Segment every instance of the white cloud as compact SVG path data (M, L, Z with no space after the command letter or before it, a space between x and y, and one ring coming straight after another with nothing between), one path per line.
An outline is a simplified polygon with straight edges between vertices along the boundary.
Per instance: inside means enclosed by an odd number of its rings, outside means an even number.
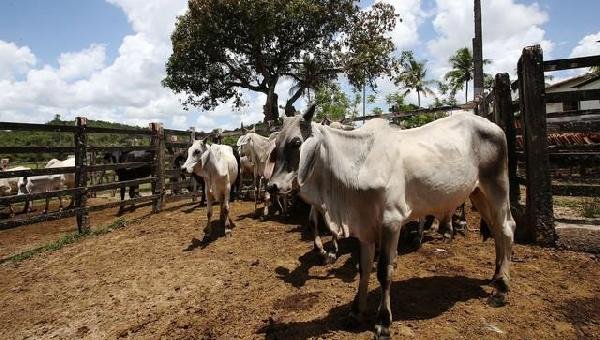
M34 55L28 47L19 47L13 43L0 40L0 80L6 79L11 80L17 74L21 74L25 73L36 64L36 59Z
M573 49L570 55L570 58L596 55L600 55L600 31L594 34L587 35L579 41L578 45Z
M419 43L419 34L418 30L423 21L425 14L421 7L421 0L404 0L400 1L396 0L377 0L374 2L385 3L393 5L396 13L403 22L398 21L394 30L389 34L393 41L397 50L401 50L409 48Z
M106 54L105 45L92 44L89 48L83 50L75 53L62 53L58 60L60 66L58 72L61 79L68 80L72 80L90 76L93 73L105 67Z
M517 62L523 48L528 45L541 44L547 57L552 51L553 43L545 38L545 32L542 26L548 19L548 15L536 4L526 5L519 3L515 0L487 0L482 2L483 57L492 60L492 64L486 66L486 72L492 73L505 72L513 74L516 69ZM448 60L455 50L462 47L472 47L472 38L474 34L473 1L467 0L436 0L436 12L433 22L434 29L439 35L427 43L428 51L431 56L433 78L439 78L450 69Z

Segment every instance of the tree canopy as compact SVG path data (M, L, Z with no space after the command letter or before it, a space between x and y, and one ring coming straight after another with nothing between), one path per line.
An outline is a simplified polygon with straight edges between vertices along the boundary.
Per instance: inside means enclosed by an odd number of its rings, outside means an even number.
M448 82L448 86L454 94L458 90L465 88L465 102L468 102L468 83L473 79L474 65L473 56L470 49L466 47L457 50L454 55L451 56L449 60L452 66L452 70L445 74L444 79ZM489 76L484 75L484 88L488 88L493 82L493 78L489 78ZM489 64L492 62L488 59L484 59L483 64ZM485 84L486 80L488 84Z
M357 115L356 107L361 102L361 96L355 92L354 98L349 98L336 82L331 82L333 83L324 84L318 87L315 93L316 117L319 120L326 118L333 121L339 121L346 117L353 117Z
M418 105L420 108L420 100L421 94L426 95L435 95L433 91L430 87L435 83L433 80L427 80L427 70L425 66L425 61L420 61L416 60L412 51L404 51L401 56L400 63L401 70L395 80L396 84L401 85L404 90L404 97L413 90L417 93Z
M236 108L243 105L243 90L266 94L265 121L278 118L278 94L275 89L279 81L284 78L293 79L296 85L285 106L286 116L295 113L293 105L302 95L306 89L314 89L337 78L337 74L346 74L351 85L358 87L366 83L373 87L375 78L392 70L394 45L387 33L395 27L396 19L392 5L376 3L367 10L361 10L356 0L189 0L187 12L178 18L172 37L173 52L166 64L167 77L163 80L163 85L186 96L185 107L197 106L207 110L212 109L221 103L232 100Z

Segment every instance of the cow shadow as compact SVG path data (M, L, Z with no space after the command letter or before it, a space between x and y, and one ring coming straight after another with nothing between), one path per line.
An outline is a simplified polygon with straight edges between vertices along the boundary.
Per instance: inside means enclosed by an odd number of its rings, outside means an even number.
M421 278L412 278L402 281L392 282L391 289L391 308L394 321L426 320L434 318L451 309L456 303L483 298L488 295L482 287L488 280L475 279L462 276L433 276ZM373 329L373 325L375 321L376 307L379 302L380 293L378 287L370 292L368 298L369 309L367 313L368 319L361 325L350 324L347 317L351 309L351 301L344 305L332 308L326 317L304 322L288 322L278 323L274 321L258 329L256 333L265 334L266 339L293 339L316 338L335 331L343 330L358 333Z
M326 276L316 275L310 275L309 272L312 267L324 265L323 259L319 253L313 249L309 250L298 258L300 265L295 268L291 271L287 268L280 266L275 269L278 278L291 285L297 288L304 286L308 280L328 280L334 278L340 279L345 282L353 282L357 274L357 264L359 260L358 246L356 240L352 238L344 239L338 241L339 248L338 255L338 262L343 255L350 254L351 256L347 257L343 265L338 267L331 266L327 271ZM325 249L333 249L329 243L325 243Z
M194 237L191 241L187 248L184 249L184 251L192 251L198 248L205 249L209 245L218 239L226 236L224 227L223 223L219 220L212 220L211 223L212 233L208 235L206 228L204 228L204 235L201 241Z

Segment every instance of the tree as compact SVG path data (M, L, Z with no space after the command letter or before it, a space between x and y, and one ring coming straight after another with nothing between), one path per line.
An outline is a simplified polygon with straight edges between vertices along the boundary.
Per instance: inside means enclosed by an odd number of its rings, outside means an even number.
M398 92L394 92L386 95L385 100L390 106L390 111L394 112L405 111L411 111L419 108L413 104L407 103L405 99L405 95Z
M418 107L420 107L420 97L422 92L425 96L430 95L434 95L434 93L429 86L435 83L433 80L426 80L426 75L427 71L425 65L425 61L418 61L415 59L412 51L403 51L400 61L401 72L396 76L395 81L396 85L401 85L404 90L404 97L412 91L416 91L418 100Z
M346 74L352 86L359 87L365 84L374 87L374 79L392 70L395 60L392 54L394 46L387 33L395 27L396 19L393 6L380 3L375 4L368 10L361 10L356 0L189 0L187 12L179 17L171 38L173 51L166 64L166 75L162 85L185 95L184 107L196 106L209 110L224 102L232 100L235 107L243 106L243 91L255 91L266 95L265 110L265 121L277 119L278 115L278 95L276 87L280 80L286 78L294 80L295 88L285 105L286 115L294 114L294 104L307 89L316 89L321 85L336 79L339 74Z
M455 92L464 88L465 90L465 102L468 102L468 82L473 79L474 65L473 57L471 51L466 47L457 50L453 56L448 60L452 66L452 70L445 74L444 79L448 81L449 87L453 89ZM492 62L488 59L484 59L483 64L489 64Z
M597 66L592 66L589 71L592 73L600 73L600 65L595 65Z
M352 114L355 109L352 105L356 103L357 99L355 95L354 101L351 101L337 83L333 82L332 83L324 84L317 88L315 92L316 116L318 120L325 118L335 121L339 121L347 116ZM358 98L358 102L360 102L360 95Z

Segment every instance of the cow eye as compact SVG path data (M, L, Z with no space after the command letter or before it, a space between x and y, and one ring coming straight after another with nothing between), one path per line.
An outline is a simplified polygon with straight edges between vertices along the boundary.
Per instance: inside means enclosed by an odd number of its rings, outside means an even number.
M302 142L299 138L294 138L296 139L292 140L291 145L296 148L301 146Z
M200 153L200 150L195 150L193 154L196 156L197 155Z

